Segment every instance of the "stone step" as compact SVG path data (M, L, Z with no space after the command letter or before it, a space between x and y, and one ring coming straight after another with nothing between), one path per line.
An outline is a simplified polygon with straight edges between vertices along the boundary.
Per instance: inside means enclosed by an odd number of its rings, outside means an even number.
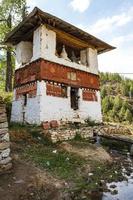
M7 128L8 127L8 123L6 122L2 123L0 123L0 129Z

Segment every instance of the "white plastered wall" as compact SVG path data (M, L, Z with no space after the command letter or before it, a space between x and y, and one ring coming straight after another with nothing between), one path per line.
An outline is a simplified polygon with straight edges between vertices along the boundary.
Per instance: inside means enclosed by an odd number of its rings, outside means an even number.
M56 49L56 33L53 31L48 29L45 25L42 25L34 31L33 42L33 56L31 60L32 61L33 61L39 58L43 58L46 60L57 63L65 65L65 66L77 69L84 71L89 72L96 74L98 74L98 70L97 55L97 51L96 49L92 49L90 48L86 49L86 53L84 50L84 54L80 53L82 54L82 59L84 59L83 57L87 55L89 66L84 66L86 65L79 64L60 58L55 55Z
M43 80L41 85L42 95L40 100L41 104L40 103L41 110L40 117L41 121L62 120L60 119L67 120L72 120L72 117L73 119L75 113L73 111L70 106L70 87L68 87L67 94L68 98L64 98L52 96L47 96L46 93L46 84Z
M76 119L77 117L81 120L84 120L88 118L100 122L102 121L101 108L100 92L97 92L97 96L98 100L97 102L93 101L83 101L82 96L82 89L79 89L79 109L75 111L71 108L70 99L70 87L68 87L67 91L68 97L66 98L57 97L51 96L47 96L46 93L46 83L44 81L38 82L37 83L37 96L33 98L28 98L27 105L23 110L23 97L22 97L17 100L13 99L12 110L11 121L19 122L23 122L23 111L25 111L25 121L31 124L39 124L44 121L59 120L68 121L72 121Z
M91 72L95 73L96 75L98 72L98 61L97 50L96 49L88 48L87 51L87 62L89 65Z
M11 121L14 122L21 122L19 123L23 122L23 114L25 111L25 122L32 124L39 124L40 122L40 86L38 81L37 86L37 95L35 97L29 98L29 96L27 100L27 104L26 106L22 105L24 104L24 100L23 96L22 96L17 99L15 98L16 94L15 96L16 91L14 89L14 98L12 104Z
M33 46L32 42L24 41L22 41L16 45L16 68L22 67L23 65L30 62L33 55Z
M40 117L41 122L44 121L49 121L55 119L55 120L59 120L72 121L78 117L82 120L89 118L96 121L101 122L102 120L101 109L101 105L100 92L98 92L96 93L98 101L84 101L82 98L82 89L79 89L79 109L77 110L76 111L71 108L70 99L70 87L68 87L67 92L67 94L68 98L64 98L51 96L47 96L46 93L46 84L43 80L40 85L41 87L42 94L40 100L40 106L41 110Z
M79 110L80 115L81 119L85 119L88 118L97 122L102 122L101 104L101 100L100 93L99 91L96 92L97 100L98 101L85 101L82 99L82 95L80 95Z

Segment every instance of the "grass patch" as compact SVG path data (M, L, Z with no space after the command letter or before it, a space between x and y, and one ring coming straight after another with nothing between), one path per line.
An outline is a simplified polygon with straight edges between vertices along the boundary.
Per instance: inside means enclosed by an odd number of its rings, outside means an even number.
M44 136L43 131L41 127L42 126L32 125L28 125L16 123L12 123L9 128L11 137L11 141L12 141L25 144L33 144L33 143L46 145L51 146L53 145L54 146L49 139Z
M53 176L57 178L64 179L69 182L70 181L74 185L70 188L70 192L79 193L80 194L84 189L88 191L99 188L100 186L100 180L104 180L108 182L119 180L122 178L121 169L121 164L119 161L111 164L109 163L104 163L92 160L93 158L86 160L82 157L73 153L70 153L66 151L61 149L57 144L53 144L48 141L43 135L41 131L41 127L34 126L16 125L17 124L10 126L10 131L12 132L11 137L15 134L14 139L18 138L15 142L20 142L24 145L20 145L22 158L26 159L26 161L31 161L41 168L46 170ZM78 137L71 141L70 142L71 145L81 148L92 147L95 151L95 145L90 144L88 139L87 141ZM94 174L91 177L88 173L90 172Z
M78 178L78 169L84 165L86 161L82 158L73 154L69 153L59 149L57 149L51 146L44 146L38 145L40 146L36 147L27 148L25 152L26 157L31 159L32 160L38 165L46 169L52 173L53 174L61 178L66 179L73 179ZM57 151L55 154L54 151L57 150Z

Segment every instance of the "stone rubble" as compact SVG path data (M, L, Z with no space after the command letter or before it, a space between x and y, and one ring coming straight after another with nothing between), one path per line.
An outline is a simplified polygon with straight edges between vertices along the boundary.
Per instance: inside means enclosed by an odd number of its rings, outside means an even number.
M8 130L8 125L6 113L6 109L4 103L3 104L1 97L0 100L0 174L5 173L6 171L11 169L12 165L10 154L10 142Z

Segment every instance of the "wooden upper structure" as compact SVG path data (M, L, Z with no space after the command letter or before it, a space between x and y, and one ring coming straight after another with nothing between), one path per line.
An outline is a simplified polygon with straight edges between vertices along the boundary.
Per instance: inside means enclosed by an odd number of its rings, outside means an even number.
M40 8L35 7L31 13L15 28L7 35L5 39L5 43L15 45L22 41L32 41L34 32L41 24L45 24L50 29L56 32L56 36L62 39L64 43L70 43L72 47L73 46L77 46L80 49L88 48L89 47L93 47L97 49L98 54L109 51L114 49L116 48L112 46L95 37L88 33L72 25L71 24L60 19L39 9Z

